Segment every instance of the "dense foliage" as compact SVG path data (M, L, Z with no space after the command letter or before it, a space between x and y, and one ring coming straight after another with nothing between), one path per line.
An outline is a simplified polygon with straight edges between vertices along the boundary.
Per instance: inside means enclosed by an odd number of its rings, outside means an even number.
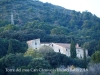
M100 51L96 51L92 56L92 62L96 63L100 63Z
M13 39L7 40L9 39L4 39L0 38L0 57L2 57L6 55L7 54L12 53L16 54L14 53L22 53L26 52L27 48L28 48L26 43L18 41L18 40Z
M92 40L96 40L96 41L100 39L100 18L99 18L96 16L87 11L82 12L82 13L74 11L75 10L69 10L62 7L53 5L49 3L43 3L39 1L27 0L8 0L0 0L0 19L0 37L5 38L11 38L16 39L22 41L24 41L36 38L41 38L41 41L46 42L70 42L70 38L74 36L78 43L82 44L85 42L89 42ZM11 21L11 12L13 12L14 20L14 24L16 25L8 25ZM41 35L38 35L39 34Z
M32 74L36 75L43 74L45 72L46 74L50 74L48 73L51 72L52 75L55 74L53 75L58 75L58 72L60 73L60 74L68 74L67 70L65 73L63 72L61 72L61 73L58 70L57 72L55 71L40 71L38 70L49 69L47 70L53 69L51 70L58 68L60 68L62 66L66 67L70 65L73 65L77 67L81 67L84 68L83 64L83 60L77 59L72 59L69 57L68 57L65 55L58 53L55 52L50 50L49 46L47 50L42 50L43 48L37 51L33 51L35 50L29 49L23 56L23 53L18 53L14 54L10 53L0 59L0 74L3 75L9 75L13 74L14 75L18 74L23 75L23 74L30 75L34 75ZM9 70L9 69L13 69L14 70ZM44 47L45 49L48 47Z
M64 65L66 67L69 65L73 65L78 67L85 68L87 67L87 64L84 65L84 62L88 63L87 58L86 60L74 59L67 57L64 55L59 53L55 53L51 48L45 47L39 49L41 50L30 50L32 49L27 50L27 46L26 42L27 40L31 40L36 38L40 38L41 40L41 42L50 42L71 43L71 38L75 37L74 38L76 42L74 43L79 43L79 46L83 46L85 45L84 49L88 49L88 53L90 57L92 54L92 61L95 62L99 62L100 52L96 52L95 54L95 51L100 51L100 18L87 11L82 12L77 12L73 10L66 9L62 7L53 5L49 3L43 3L38 0L0 0L0 75L16 75L16 73L5 72L5 68L15 68L13 69L20 68L27 69L33 67L36 69L37 68L52 68L54 69ZM43 72L39 73L39 72L32 73L34 72L21 72L23 73L17 72L17 74L22 75L39 75L37 74L42 75L46 74ZM59 75L62 74L60 75L69 74L65 72L61 73L59 71ZM53 71L52 75L58 75L58 73L54 72ZM14 22L14 24L11 24L11 20L15 21ZM13 19L11 19L11 15L13 15ZM48 71L47 74L48 75Z
M76 58L77 57L76 54L76 46L75 39L73 38L71 38L71 47L70 48L71 58Z

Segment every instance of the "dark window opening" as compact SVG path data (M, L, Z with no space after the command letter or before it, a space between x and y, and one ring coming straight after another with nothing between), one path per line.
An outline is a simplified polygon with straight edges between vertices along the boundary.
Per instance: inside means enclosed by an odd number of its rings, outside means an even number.
M53 43L52 46L53 48Z
M60 48L59 51L60 53Z
M82 58L82 56L80 54L80 58Z
M37 45L37 43L35 41L35 45Z

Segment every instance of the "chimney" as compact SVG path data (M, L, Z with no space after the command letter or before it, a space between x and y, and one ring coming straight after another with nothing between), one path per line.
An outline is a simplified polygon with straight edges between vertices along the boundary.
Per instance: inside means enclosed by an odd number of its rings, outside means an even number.
M76 48L80 46L79 45L77 42L76 47Z

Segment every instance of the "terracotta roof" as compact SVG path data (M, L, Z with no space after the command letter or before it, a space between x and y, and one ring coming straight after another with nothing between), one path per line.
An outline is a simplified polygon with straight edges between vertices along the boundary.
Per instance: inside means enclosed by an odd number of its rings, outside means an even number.
M53 43L60 46L61 46L65 48L70 48L70 45L72 44L64 43ZM77 46L76 46L76 48L82 48Z

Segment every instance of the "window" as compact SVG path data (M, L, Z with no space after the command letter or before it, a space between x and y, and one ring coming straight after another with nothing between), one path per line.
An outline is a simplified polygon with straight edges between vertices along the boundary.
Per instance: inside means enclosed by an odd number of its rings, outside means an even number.
M60 48L59 51L60 53Z
M52 46L53 48L53 43Z
M67 49L66 50L67 52Z
M79 52L80 52L80 50L76 50Z
M35 45L37 45L37 43L35 41Z
M80 54L80 58L82 58L82 56Z

